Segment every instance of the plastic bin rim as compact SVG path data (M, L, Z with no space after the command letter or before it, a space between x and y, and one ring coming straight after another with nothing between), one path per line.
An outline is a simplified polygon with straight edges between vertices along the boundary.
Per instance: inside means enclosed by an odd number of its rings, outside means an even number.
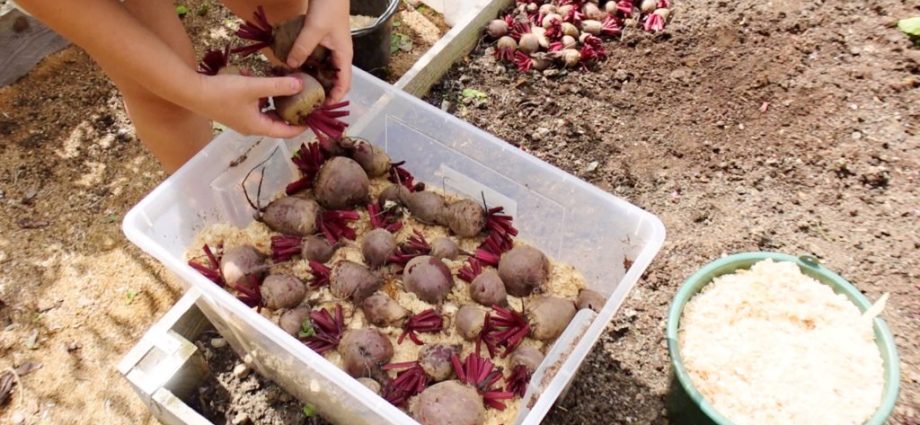
M717 411L694 386L680 356L678 341L679 321L686 303L716 276L730 273L738 269L747 268L757 261L768 259L795 263L802 269L808 270L822 283L833 287L836 293L842 292L862 311L868 309L872 304L856 287L839 275L817 263L815 258L808 256L797 256L774 252L745 252L726 256L709 263L690 276L681 286L675 296L669 309L666 333L671 364L675 375L683 389L708 417L720 425L732 425L731 421ZM884 425L894 409L899 393L900 369L899 358L893 336L884 320L876 316L873 327L877 338L877 344L886 348L883 359L887 366L884 372L885 381L881 403L873 415L864 425Z

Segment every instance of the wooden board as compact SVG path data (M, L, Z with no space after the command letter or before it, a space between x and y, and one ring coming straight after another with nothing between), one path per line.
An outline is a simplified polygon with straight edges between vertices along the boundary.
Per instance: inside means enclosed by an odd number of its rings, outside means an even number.
M504 9L512 4L514 0L491 0L481 9L459 22L443 37L434 45L396 82L395 86L415 96L420 97L426 94L434 84L440 80L456 61L469 53L476 45L482 34L482 29Z
M6 6L0 14L0 88L13 83L26 74L40 61L46 56L68 46L69 42L33 18L16 9Z

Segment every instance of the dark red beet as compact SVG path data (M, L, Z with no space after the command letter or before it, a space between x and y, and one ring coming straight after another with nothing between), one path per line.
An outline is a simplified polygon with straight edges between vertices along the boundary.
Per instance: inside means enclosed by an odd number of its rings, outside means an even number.
M502 255L498 267L499 276L504 283L508 294L518 297L524 297L536 292L541 292L550 278L550 263L544 254L535 248L527 246L520 246L512 249Z
M582 289L577 297L576 302L578 309L591 309L598 313L607 302L607 298L598 292L588 289Z
M383 285L383 280L364 266L354 262L343 260L335 265L332 269L329 279L330 283L330 289L333 295L341 299L350 299L353 303L358 304L378 290Z
M367 320L372 324L379 327L396 326L401 325L402 321L408 316L409 312L386 294L382 292L377 292L363 300L361 307Z
M469 199L463 199L452 203L446 208L444 215L444 220L451 231L460 237L472 237L480 234L485 229L487 222L487 218L486 213L480 205L474 201Z
M526 315L532 331L531 335L534 339L547 341L557 338L566 328L576 313L575 305L571 300L549 296L535 296L527 306L527 311Z
M450 291L453 285L453 278L449 269L441 260L430 256L420 256L414 258L408 262L403 275L403 281L407 290L417 295L419 299L432 304L441 303Z
M367 175L358 163L347 157L335 157L325 162L317 175L314 185L314 193L319 204L328 209L340 210L366 204L369 191L369 180Z
M504 284L495 270L490 268L484 271L473 280L469 287L471 299L476 302L485 306L490 307L494 305L498 305L502 306L507 304L507 294Z
M304 236L312 235L317 231L316 226L316 221L317 217L320 213L320 207L314 200L291 196L287 196L272 201L265 209L262 215L262 221L271 229L277 232L289 235Z
M474 305L463 305L458 311L454 319L458 333L465 339L471 341L478 338L483 328L484 322L487 312L484 310Z
M381 267L386 264L390 256L395 252L397 247L396 240L390 232L384 229L376 229L367 233L362 243L362 252L366 264L375 269Z
M380 368L391 360L393 353L393 347L388 338L378 330L371 328L347 330L338 347L338 351L342 356L343 366L347 373L354 377L376 377L381 375Z
M459 257L460 253L460 250L457 244L451 239L447 237L440 237L433 240L430 244L430 255L442 259L448 259L453 260Z
M279 322L279 326L286 332L291 335L296 337L300 332L305 321L309 320L310 313L310 309L306 307L299 307L285 311L281 316Z
M256 277L256 280L260 280L265 270L265 256L252 247L247 245L236 246L225 250L220 260L220 272L228 286L232 288L236 288L242 284L250 284L249 277Z
M410 412L413 418L425 425L480 425L484 422L485 414L482 398L476 390L455 380L438 383L428 388L410 402Z
M436 193L429 191L420 191L418 192L412 192L405 196L404 203L415 218L424 223L429 224L444 224L444 217L446 206L443 197Z
M451 361L451 357L460 354L461 345L437 344L425 345L419 352L418 359L419 364L430 378L434 381L443 381L451 377L453 371L453 367Z
M271 274L264 279L260 288L262 298L264 306L270 309L292 308L297 306L303 301L306 294L306 288L303 282L291 275L285 274Z
M365 170L369 177L379 177L388 173L391 161L389 156L381 149L371 144L367 140L361 139L353 139L353 143L350 150L352 158Z

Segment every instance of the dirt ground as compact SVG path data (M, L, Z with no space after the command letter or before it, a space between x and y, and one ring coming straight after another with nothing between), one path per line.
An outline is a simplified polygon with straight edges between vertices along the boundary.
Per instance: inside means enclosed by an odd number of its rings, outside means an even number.
M896 337L902 364L901 396L892 423L918 424L920 415L920 190L920 51L892 26L898 18L920 14L917 2L890 0L821 2L684 0L676 4L673 24L659 37L629 31L624 40L609 45L610 58L593 73L563 73L534 78L502 70L481 48L458 66L428 98L437 106L448 100L455 114L558 166L661 216L668 229L668 242L586 362L569 395L549 416L546 423L662 423L668 361L663 334L667 306L680 282L702 264L722 254L752 249L815 254L874 299L886 292L892 294L885 316ZM10 403L0 409L0 423L155 423L114 367L118 360L181 293L181 285L123 238L118 224L126 211L165 177L134 137L116 90L79 49L69 48L50 57L16 85L0 89L0 260L0 369L32 362L41 367L24 376ZM198 17L197 1L186 21L197 41L220 39L223 14L215 6ZM466 106L460 95L462 88L476 88L489 96L486 102Z

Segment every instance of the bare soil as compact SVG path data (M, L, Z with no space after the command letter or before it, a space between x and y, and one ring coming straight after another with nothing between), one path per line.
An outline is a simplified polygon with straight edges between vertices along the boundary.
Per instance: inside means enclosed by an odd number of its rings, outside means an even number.
M454 70L427 99L438 106L446 99L455 114L555 165L659 215L669 230L668 242L588 359L568 395L546 419L549 424L664 423L663 400L668 380L668 361L663 333L667 306L681 281L702 264L727 252L767 250L816 255L874 299L886 292L892 294L885 316L896 337L902 366L902 391L892 424L920 423L920 195L920 51L892 25L897 19L920 14L918 3L899 0L818 2L685 0L676 4L673 22L659 37L628 30L623 40L607 45L611 57L593 72L562 72L536 77L503 70L486 52L486 42ZM114 367L122 355L179 296L182 285L170 280L157 263L134 248L123 238L118 223L127 210L166 177L134 137L116 90L82 51L72 47L49 57L17 84L0 89L0 206L0 369L32 362L42 365L15 387L10 403L0 408L0 423L155 423ZM186 16L189 30L201 48L220 34L225 12L213 5L202 15ZM464 104L461 89L475 88L487 94L487 101Z

